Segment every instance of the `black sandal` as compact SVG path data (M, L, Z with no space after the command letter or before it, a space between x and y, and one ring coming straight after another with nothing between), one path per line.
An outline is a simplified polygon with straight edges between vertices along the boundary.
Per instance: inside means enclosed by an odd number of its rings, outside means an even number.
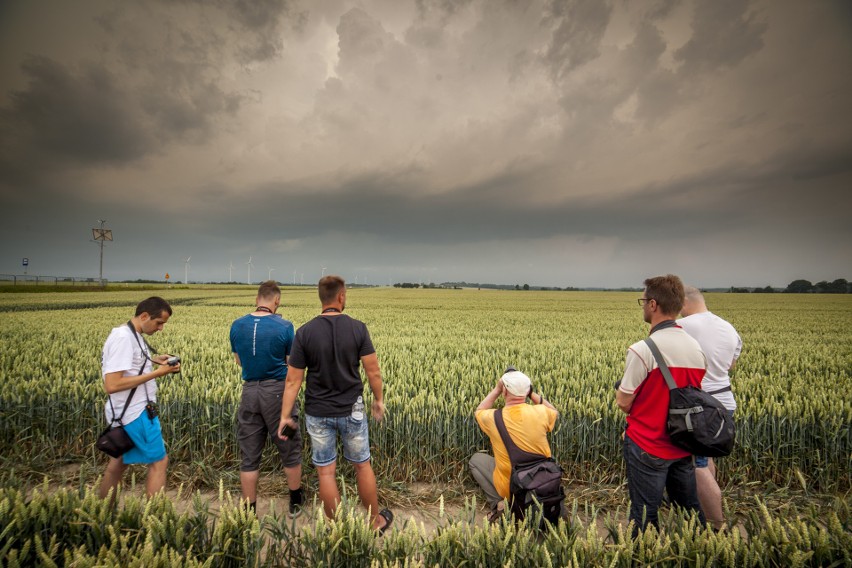
M393 522L394 516L392 512L388 509L384 509L379 512L379 516L385 519L386 522L384 526L378 529L379 535L383 535L391 526Z
M491 511L487 517L489 524L494 524L499 522L503 517L505 513L505 509L495 506Z

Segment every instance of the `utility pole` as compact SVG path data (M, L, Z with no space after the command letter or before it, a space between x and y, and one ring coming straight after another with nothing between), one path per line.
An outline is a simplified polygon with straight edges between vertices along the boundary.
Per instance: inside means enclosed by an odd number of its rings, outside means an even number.
M99 279L101 286L104 286L103 273L103 253L105 241L113 241L112 230L106 229L105 226L106 220L99 220L100 228L92 228L93 238L95 242L99 242L100 252Z

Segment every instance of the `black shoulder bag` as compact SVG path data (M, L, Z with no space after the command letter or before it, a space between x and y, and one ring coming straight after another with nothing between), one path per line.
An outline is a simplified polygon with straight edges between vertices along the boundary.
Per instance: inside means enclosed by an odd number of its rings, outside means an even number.
M722 457L731 454L735 440L735 424L727 409L711 394L690 385L683 388L678 388L662 355L650 336L644 340L655 358L668 387L670 396L667 426L667 431L673 444L695 455L710 457Z
M540 528L545 528L545 520L553 525L558 521L561 511L561 504L565 497L561 484L562 478L562 468L556 461L539 454L530 453L518 447L512 439L507 430L502 415L502 408L494 413L495 424L506 448L512 467L510 480L511 510L516 519L522 520L529 513L536 515L541 514Z

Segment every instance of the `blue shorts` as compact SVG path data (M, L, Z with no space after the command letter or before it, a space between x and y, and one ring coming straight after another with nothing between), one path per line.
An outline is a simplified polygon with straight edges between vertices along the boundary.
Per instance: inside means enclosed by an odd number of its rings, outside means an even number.
M694 467L699 468L706 468L709 464L707 456L702 456L694 455ZM735 410L728 410L728 412L733 418Z
M312 461L315 466L325 466L334 463L337 458L337 434L339 433L343 443L344 458L353 463L362 463L370 460L370 451L368 429L368 421L366 415L360 420L355 420L351 416L337 417L318 417L306 415L306 427L311 440L312 448Z
M141 415L132 422L124 426L125 430L136 446L122 456L123 464L149 464L157 462L166 457L166 452L160 422L158 416L152 420L148 418L147 412L143 411Z

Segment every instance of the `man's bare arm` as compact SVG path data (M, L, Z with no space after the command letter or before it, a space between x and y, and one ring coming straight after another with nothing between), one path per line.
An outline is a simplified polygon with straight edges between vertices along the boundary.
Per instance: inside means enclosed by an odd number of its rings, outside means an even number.
M159 366L156 370L140 375L123 376L124 371L119 371L111 373L107 373L104 377L104 390L109 394L127 390L140 385L148 381L170 373L176 373L180 372L180 363L174 366L163 365Z
M383 382L376 352L361 357L361 363L367 376L369 385L374 399L371 405L372 414L374 419L381 421L384 415L383 388Z
M278 436L283 438L282 433L283 429L288 425L298 429L298 425L293 421L291 415L300 389L304 378L305 370L292 367L288 368L282 400L281 416L279 421Z
M616 392L616 402L618 406L625 414L629 413L636 395L635 392L629 394L624 392L619 389Z

